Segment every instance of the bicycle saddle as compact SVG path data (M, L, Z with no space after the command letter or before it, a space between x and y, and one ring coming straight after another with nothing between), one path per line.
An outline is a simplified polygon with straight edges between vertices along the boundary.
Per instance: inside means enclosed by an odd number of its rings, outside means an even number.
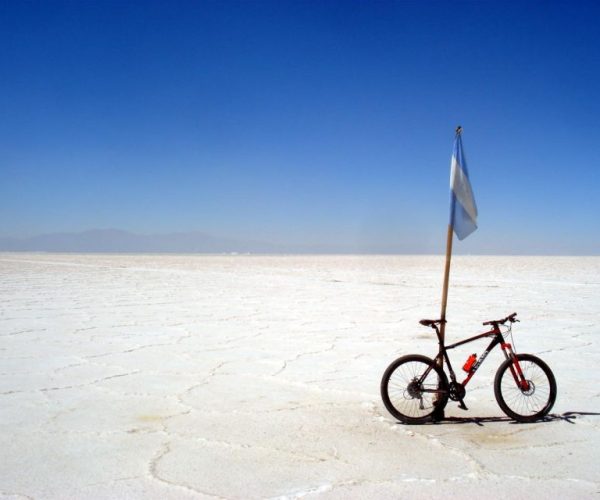
M418 322L421 324L421 325L431 327L437 324L445 323L447 321L439 319L433 320L427 319L423 319Z

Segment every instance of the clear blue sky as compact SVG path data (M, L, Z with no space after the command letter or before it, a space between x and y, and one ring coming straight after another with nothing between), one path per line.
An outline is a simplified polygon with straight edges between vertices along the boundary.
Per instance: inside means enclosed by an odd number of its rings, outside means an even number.
M479 230L456 246L457 252L599 254L600 248L600 7L597 2L235 2L7 1L0 3L0 173L0 235L12 236L113 227L137 232L202 231L216 235L294 244L333 243L365 251L442 252L447 222L449 167L455 125L462 124L464 144L479 212Z

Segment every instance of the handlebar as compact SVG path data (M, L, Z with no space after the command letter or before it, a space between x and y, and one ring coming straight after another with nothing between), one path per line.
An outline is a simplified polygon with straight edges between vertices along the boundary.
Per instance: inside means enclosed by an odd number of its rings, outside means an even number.
M501 324L505 324L508 320L511 323L518 322L520 321L516 319L517 313L515 312L502 319L498 320L493 320L487 321L483 323L484 326L487 325L497 326Z

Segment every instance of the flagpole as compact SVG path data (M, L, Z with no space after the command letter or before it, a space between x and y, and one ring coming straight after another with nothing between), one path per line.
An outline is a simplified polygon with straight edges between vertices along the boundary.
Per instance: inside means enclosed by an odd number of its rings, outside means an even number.
M451 262L453 239L453 218L451 217L447 228L446 249L445 265L443 286L442 295L441 312L440 317L441 321L440 326L440 340L443 345L445 338L446 310L449 284L450 266ZM460 136L462 132L462 128L459 124L456 129L456 136ZM441 358L441 363L443 366L443 358ZM441 344L440 346L440 353L441 351ZM451 205L451 211L453 208Z
M440 339L443 344L445 337L446 311L449 282L450 266L451 262L453 238L453 229L452 224L449 224L447 232L446 249L446 254L444 276L442 296L442 301L440 319L441 319L440 330Z
M461 140L462 128L460 124L456 129L456 133L452 158L450 186L451 190L450 209L450 216L447 230L446 245L446 254L440 319L439 336L439 355L436 359L436 364L443 368L444 359L442 355L445 342L446 311L448 294L453 238L455 230L459 239L463 239L476 229L477 210L468 176L468 172L463 154ZM443 406L441 409L435 408L432 414L433 419L437 421L445 419ZM459 406L463 409L467 409L461 398ZM432 404L436 405L436 398Z
M446 311L449 283L450 268L452 252L453 236L453 218L452 214L453 207L452 203L450 207L451 215L447 230L446 243L446 250L444 276L440 319L441 319L439 330L439 354L442 355L442 347L445 342ZM435 409L433 415L434 420L439 421L445 418L444 408L440 409ZM442 369L444 361L444 357L440 355L436 363ZM460 135L463 127L459 126L456 129L456 136ZM436 400L434 400L434 405L436 404Z

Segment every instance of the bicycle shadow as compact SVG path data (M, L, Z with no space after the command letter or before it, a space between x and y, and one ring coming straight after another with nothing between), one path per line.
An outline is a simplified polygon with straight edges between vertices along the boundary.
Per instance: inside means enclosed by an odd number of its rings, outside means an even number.
M512 425L524 425L558 421L565 421L571 424L575 424L575 419L579 416L600 416L600 412L590 412L571 411L561 414L550 414L543 418L534 422L518 422L506 416L498 417L446 417L442 420L427 423L426 425L450 425L473 424L480 426L483 426L487 423L499 423L504 422L509 423Z

